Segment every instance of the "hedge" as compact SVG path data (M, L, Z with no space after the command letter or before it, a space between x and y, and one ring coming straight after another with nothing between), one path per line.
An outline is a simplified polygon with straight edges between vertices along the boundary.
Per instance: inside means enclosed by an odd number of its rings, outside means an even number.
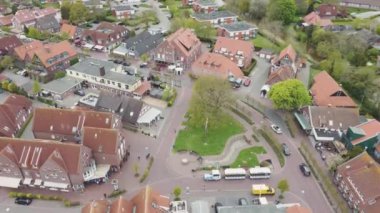
M13 198L28 198L40 200L55 201L63 201L65 207L79 206L81 202L77 201L72 201L68 200L61 196L53 195L53 196L41 194L37 194L18 192L9 192L8 195L8 197Z
M140 183L144 182L147 177L148 177L149 173L154 161L154 158L152 157L150 157L148 165L146 169L145 169L143 174L141 178L140 179Z
M249 75L255 66L256 66L257 62L254 58L253 60L252 58L251 63L248 68L243 69L243 72L245 76L249 76Z
M281 167L283 167L285 163L285 159L282 151L281 148L280 144L278 142L268 130L268 128L264 127L265 128L261 129L258 130L262 136L268 143L271 147L272 149L275 153L279 161Z
M127 190L123 189L121 190L117 190L113 191L110 195L106 196L109 198L113 198L118 196L127 192Z
M230 110L236 114L241 118L247 122L248 124L253 125L254 123L250 117L245 114L234 107L232 106L230 106Z

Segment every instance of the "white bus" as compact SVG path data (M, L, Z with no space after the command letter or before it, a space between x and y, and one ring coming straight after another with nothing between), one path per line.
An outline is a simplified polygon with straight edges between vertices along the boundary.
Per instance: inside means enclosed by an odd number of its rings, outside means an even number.
M227 179L245 179L247 174L245 169L241 168L229 168L224 170L224 178Z
M271 172L270 168L266 167L254 167L249 169L249 178L252 179L265 179L270 178L271 174Z

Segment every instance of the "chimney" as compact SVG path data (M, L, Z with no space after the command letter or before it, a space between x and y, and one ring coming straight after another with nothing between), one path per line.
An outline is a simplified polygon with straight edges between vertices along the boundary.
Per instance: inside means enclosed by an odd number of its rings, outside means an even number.
M99 68L99 72L100 76L104 76L105 74L105 70L104 66L103 66Z

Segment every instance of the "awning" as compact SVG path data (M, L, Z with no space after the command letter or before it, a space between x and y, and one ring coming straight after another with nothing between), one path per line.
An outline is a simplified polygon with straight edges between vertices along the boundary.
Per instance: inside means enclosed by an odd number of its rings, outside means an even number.
M311 128L310 124L305 118L302 114L295 112L294 115L297 119L297 120L300 124L303 130L311 130Z
M90 178L87 180L93 180L102 178L106 177L106 176L110 169L110 165L108 164L99 164L97 165L96 166L96 170L94 175Z
M138 118L137 123L140 124L149 124L155 119L159 116L161 115L161 111L153 107L151 108L141 116Z
M34 181L34 185L41 185L42 181L41 179L35 179Z
M5 187L16 188L20 185L21 179L22 178L18 178L4 177L0 177L0 186Z
M69 186L69 184L65 183L52 182L46 181L44 183L45 188L46 187L50 187L54 188L67 189Z
M23 180L23 184L26 185L30 185L32 180L31 178L26 178Z

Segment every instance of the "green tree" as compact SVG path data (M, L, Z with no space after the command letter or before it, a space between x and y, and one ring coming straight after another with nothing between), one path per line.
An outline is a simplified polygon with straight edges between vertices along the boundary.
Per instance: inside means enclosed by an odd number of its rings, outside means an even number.
M7 89L8 91L14 93L15 91L16 93L18 88L17 85L15 83L9 83Z
M194 29L196 35L201 38L206 39L211 39L215 37L217 33L216 30L211 24L207 23L200 23L193 19L179 18L174 18L171 24L171 30L174 31L178 30L180 28L189 28Z
M376 32L379 36L380 34L380 26L379 24L376 28Z
M89 13L88 8L84 5L82 1L77 1L71 6L70 10L70 14L69 19L71 23L77 24L85 22L87 17Z
M277 109L291 110L298 109L306 105L311 104L311 97L307 89L304 84L300 81L296 79L285 80L287 81L278 82L272 86L269 92L269 97L272 101Z
M141 55L140 58L143 62L147 62L149 59L149 55L145 53Z
M33 27L29 27L28 30L28 34L26 35L30 38L36 39L39 40L44 40L43 35L40 31Z
M308 11L309 6L315 1L313 0L295 0L296 5L297 9L297 14L301 15L305 15Z
M190 124L196 126L200 127L204 126L211 127L218 125L218 119L223 111L223 107L229 106L227 105L232 102L231 87L227 81L217 77L213 76L204 76L197 79L193 87L193 94L190 103L189 116L189 120Z
M5 80L1 82L2 88L2 89L7 90L8 90L9 81L7 80Z
M0 66L4 68L5 69L7 69L13 66L13 59L12 57L7 55L8 56L4 56L1 61L0 64Z
M41 90L41 87L38 81L35 80L33 83L33 86L32 91L34 95L38 94Z
M280 191L280 198L283 197L283 193L289 190L289 185L286 179L283 179L279 181L277 185L277 187Z
M255 20L260 20L265 17L267 10L267 8L269 4L269 0L251 0L249 10L249 14L250 18L257 19Z
M69 20L70 16L70 11L72 4L69 0L64 0L61 5L61 9L60 7L62 19L67 20Z
M182 192L182 189L178 186L174 188L173 191L173 195L175 196L175 200L177 200L177 201L181 199L180 197Z
M64 71L59 71L54 74L54 79L58 79L62 78L66 76L66 72Z
M272 0L270 4L268 9L269 17L271 20L275 20L282 21L285 25L289 24L294 21L296 13L297 8L294 0Z

